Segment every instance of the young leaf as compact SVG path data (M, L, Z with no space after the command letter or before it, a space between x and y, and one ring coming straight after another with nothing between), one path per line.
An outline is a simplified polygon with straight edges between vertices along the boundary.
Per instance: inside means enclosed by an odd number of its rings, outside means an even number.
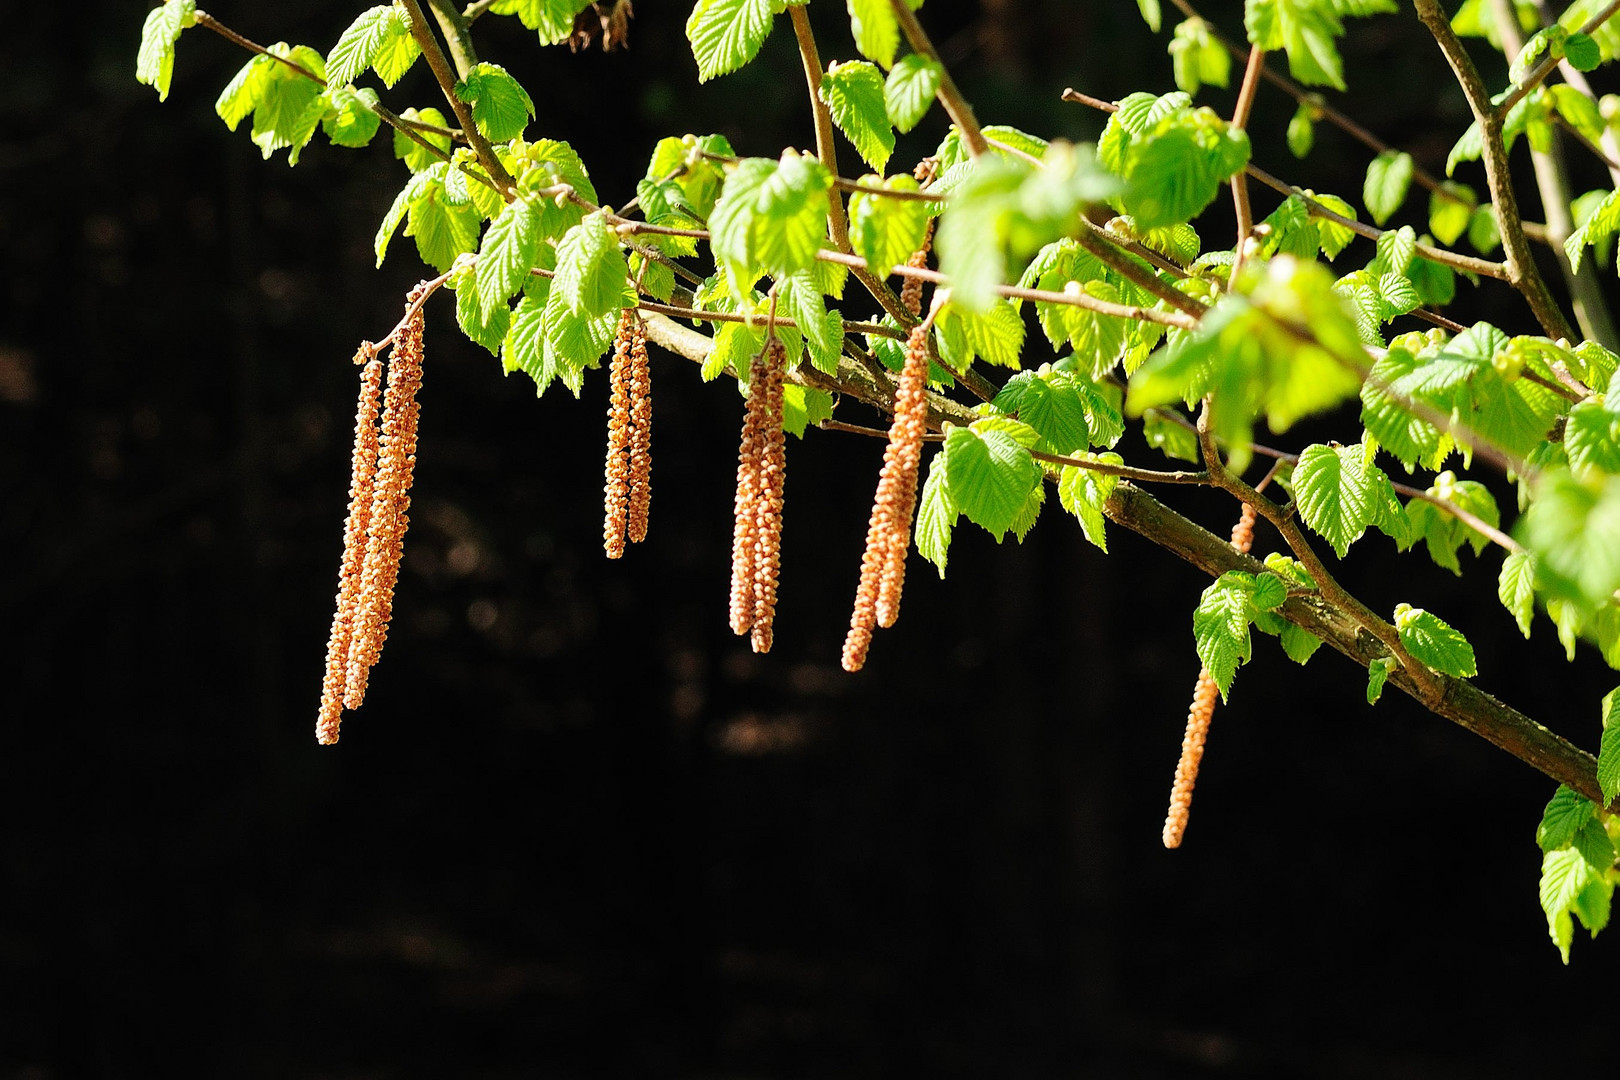
M1245 24L1250 42L1266 50L1287 49L1290 72L1298 80L1309 85L1330 85L1341 91L1345 89L1342 73L1342 62L1335 41L1344 31L1331 5L1320 0L1247 0L1245 7Z
M787 383L783 388L783 429L802 439L809 426L831 418L834 402L831 394L825 391Z
M1534 563L1531 556L1524 552L1510 552L1504 561L1499 575L1498 596L1502 604L1514 617L1523 636L1528 639L1531 633L1531 625L1534 614Z
M1156 34L1161 28L1161 11L1160 0L1137 0L1139 11L1146 24Z
M686 24L686 34L698 66L700 83L736 70L750 62L758 53L770 31L772 22L772 0L697 0Z
M1251 611L1249 602L1256 581L1252 575L1239 571L1228 571L1203 591L1193 616L1195 640L1200 661L1215 680L1225 701L1237 667L1251 658L1252 650L1249 629Z
M1409 154L1393 150L1386 150L1378 155L1369 165L1364 184L1364 204L1375 222L1381 226L1398 209L1405 198L1413 175L1413 161Z
M1080 523L1086 539L1102 551L1107 551L1103 506L1118 484L1118 477L1090 469L1066 465L1061 468L1058 489L1060 505L1075 516ZM1098 455L1082 455L1090 459L1113 464L1123 464L1123 460L1117 454L1105 453Z
M393 152L412 172L421 173L443 159L433 154L419 142L396 129L393 135ZM419 111L413 108L406 109L401 115L403 119L443 127L447 120L439 109L428 107ZM451 146L451 137L431 132L417 131L418 135L429 144L448 154Z
M1321 639L1300 627L1290 623L1284 626L1279 634L1279 640L1287 656L1295 662L1302 665L1306 663L1315 652L1323 643Z
M564 236L557 246L557 264L551 290L570 310L594 317L622 309L628 270L621 248L602 211L586 216Z
M1589 872L1586 862L1578 852L1570 847L1546 852L1543 858L1542 875L1539 887L1539 900L1548 919L1550 936L1560 952L1563 961L1567 965L1573 932L1569 911L1587 883Z
M914 533L917 550L925 558L934 563L941 578L945 576L951 532L960 515L950 499L947 479L947 455L942 449L931 457L927 479L920 494Z
M511 312L503 298L487 310L483 307L471 274L463 274L456 288L456 313L458 324L469 339L489 350L492 355L499 356L502 345L509 331Z
M1472 215L1477 204L1477 197L1472 190L1464 185L1448 181L1431 193L1429 212L1429 230L1442 244L1451 245L1466 232Z
M1620 415L1610 411L1605 404L1594 400L1588 400L1573 406L1567 417L1564 441L1572 471L1577 477L1586 478L1605 473L1620 473Z
M948 433L944 444L949 501L971 520L993 534L999 541L1013 525L1029 496L1030 490L1040 481L1041 471L1023 446L1007 432L993 429L981 432L958 426Z
M894 149L894 139L885 106L883 77L875 66L862 60L841 64L834 62L822 79L819 94L840 130L846 135L865 161L878 171L882 171Z
M1389 673L1397 663L1393 657L1380 657L1370 662L1368 668L1368 681L1366 691L1366 700L1369 705L1375 705L1380 698Z
M504 372L523 371L535 382L537 396L545 391L551 380L544 367L544 351L545 347L544 320L547 297L543 292L523 296L510 317L508 331L502 346L501 357Z
M479 63L468 72L466 78L455 86L456 97L470 105L476 128L487 138L496 142L503 142L520 136L529 121L535 114L535 107L527 91L502 67L489 63Z
M540 242L540 213L528 199L520 197L507 205L485 231L475 272L477 300L485 318L499 306L503 308L508 298L518 291L537 259Z
M1598 761L1597 778L1606 804L1612 803L1620 792L1620 691L1612 691L1602 699L1603 725Z
M899 42L899 27L897 18L888 0L847 0L852 32L858 49L863 55L888 69L894 64Z
M1536 840L1543 851L1552 851L1569 845L1586 822L1592 820L1595 809L1594 804L1565 785L1560 785L1544 810L1543 817L1537 829Z
M1179 88L1190 95L1195 95L1203 84L1227 87L1232 59L1223 44L1212 35L1208 24L1200 18L1190 18L1177 25L1168 49L1172 60L1174 80ZM1290 146L1294 128L1290 124Z
M912 252L919 249L926 235L931 204L917 200L888 198L862 191L851 194L849 206L849 233L855 252L865 258L869 269L880 276L887 276L894 266L907 262ZM876 177L866 177L863 182L869 186L880 186L888 190L915 191L920 187L910 175L900 174L879 181Z
M478 212L471 203L454 204L445 199L442 181L434 180L424 184L420 192L410 203L405 233L415 239L418 251L424 262L442 272L448 270L458 255L476 250L481 220Z
M1478 674L1473 648L1462 634L1431 613L1403 603L1396 608L1394 619L1401 643L1416 659L1439 672L1456 677L1470 677Z
M392 4L372 7L361 13L340 36L327 57L329 83L341 86L352 82L372 64L373 58L386 41L398 31L395 25L401 21L398 11Z
M1291 153L1297 158L1304 158L1309 154L1314 144L1314 120L1313 111L1307 104L1302 103L1291 118L1285 133L1285 141Z
M926 114L936 95L943 70L937 62L914 53L901 58L891 68L885 82L883 96L886 113L894 128L903 133L911 131Z
M557 44L568 39L572 34L576 14L590 6L591 0L496 0L489 9L492 14L516 14L526 28L537 31L541 43L548 45Z
M376 92L369 88L353 89L349 87L333 85L327 91L328 113L322 118L322 128L333 144L348 147L359 147L368 144L380 127L380 118L374 109L380 103Z
M1359 444L1335 448L1316 443L1302 452L1292 478L1298 508L1305 523L1330 543L1340 558L1344 558L1350 545L1363 534L1369 522L1369 471L1376 471L1368 464L1364 448Z
M150 11L145 19L137 59L136 78L138 82L153 86L159 94L161 102L166 99L171 83L176 42L182 31L195 23L196 7L195 0L168 0L163 5Z

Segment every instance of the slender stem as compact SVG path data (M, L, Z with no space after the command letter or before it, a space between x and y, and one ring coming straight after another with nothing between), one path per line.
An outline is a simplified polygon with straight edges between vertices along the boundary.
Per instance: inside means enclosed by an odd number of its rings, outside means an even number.
M467 17L456 8L452 0L429 0L433 15L444 36L450 57L460 78L464 79L478 62L478 57L469 32L470 23Z
M1237 233L1229 284L1236 281L1244 261L1247 245L1253 226L1252 213L1246 172L1239 172L1230 179L1237 225ZM1263 70L1265 51L1256 45L1251 47L1230 126L1232 131L1245 131L1259 82L1259 73Z
M498 158L489 142L477 128L469 106L455 94L456 78L446 54L429 26L419 0L401 0L412 24L410 28L446 98L477 157L498 189L509 202L513 196L514 181Z
M921 56L938 64L941 73L937 96L967 146L970 156L976 158L988 152L989 147L975 117L971 106L960 92L920 23L906 0L890 0L901 29L912 49Z
M1114 464L1092 458L1083 458L1029 450L1034 459L1056 465L1072 467L1140 482L1209 486L1212 482L1208 471L1167 471L1146 469Z
M1078 233L1075 238L1086 250L1130 280L1194 319L1201 317L1208 309L1204 304L1169 285L1133 261L1118 245L1113 237L1094 226L1082 216Z
M477 0L469 4L462 12L463 19L470 24L484 14L495 0Z
M650 300L639 300L637 305L641 310L678 318L684 318L697 321L754 324L762 321L759 316L750 314L719 312L667 304ZM843 325L847 333L861 333L903 340L907 337L907 333L882 324L863 322L848 322ZM776 314L773 320L775 325L798 328L798 324L795 320Z
M1413 0L1420 19L1430 31L1453 70L1481 130L1487 180L1506 255L1510 282L1521 292L1544 331L1552 338L1575 339L1575 334L1538 272L1520 221L1516 196L1513 189L1501 130L1506 109L1493 105L1476 67L1453 30L1438 0Z

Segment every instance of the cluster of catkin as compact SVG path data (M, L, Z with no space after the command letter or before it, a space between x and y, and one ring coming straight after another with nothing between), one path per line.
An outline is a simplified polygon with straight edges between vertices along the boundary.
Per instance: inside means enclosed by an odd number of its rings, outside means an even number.
M785 434L783 428L783 382L787 360L785 347L773 334L755 362L750 375L738 459L730 604L730 625L735 634L749 633L754 652L769 653L773 643L773 624L777 596L785 477Z
M914 317L920 315L924 282L921 278L907 276L903 282L900 297L903 304ZM907 265L914 269L926 269L933 237L935 220L931 217L927 223L925 234L921 246L909 256ZM935 175L937 160L933 158L924 158L914 169L914 177L922 186L930 183Z
M644 328L632 310L626 309L619 324L610 371L610 401L604 495L604 546L607 558L621 558L627 541L640 543L647 534L650 511L651 437L651 397L650 374Z
M389 624L406 529L416 451L419 408L416 399L423 373L421 288L411 293L407 308L408 317L397 330L388 363L386 394L382 392L383 364L369 343L362 345L355 358L362 366L351 467L350 498L336 607L331 627L316 735L321 744L337 743L343 708L356 709L363 703L370 669L380 657ZM379 424L379 396L383 413Z
M870 519L865 552L849 630L843 647L842 666L852 673L863 668L875 627L892 627L898 616L910 538L911 521L916 502L922 445L927 423L928 324L920 323L912 330L907 342L905 361L897 387L894 412Z
M1201 668L1189 712L1162 837L1165 848L1172 849L1179 847L1188 824L1193 792L1218 694L1217 684L1207 668ZM1247 553L1252 545L1256 514L1253 505L1244 504L1240 517L1231 534L1230 545L1241 553Z

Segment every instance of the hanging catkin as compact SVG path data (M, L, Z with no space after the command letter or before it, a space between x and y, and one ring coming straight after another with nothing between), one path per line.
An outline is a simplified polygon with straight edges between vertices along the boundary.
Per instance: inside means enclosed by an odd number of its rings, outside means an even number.
M846 671L858 671L864 664L875 626L892 626L898 615L906 556L909 549L911 517L915 506L922 443L927 421L926 382L929 362L926 324L919 324L908 338L905 363L897 387L894 414L870 519L867 542L849 631L843 649L842 663Z
M755 653L768 653L772 647L774 616L777 596L785 478L785 432L783 428L783 387L786 352L780 340L772 337L763 352L755 375L763 401L757 443L759 459L757 473L758 483L754 509L753 604L751 622L751 645Z
M751 631L754 615L754 573L758 532L757 504L759 496L762 435L766 421L761 365L757 362L748 382L744 419L740 439L734 508L734 529L729 613L731 630L738 635Z
M347 665L344 705L353 710L363 702L370 668L377 662L386 639L405 536L415 460L419 407L416 400L422 377L422 311L417 302L422 292L420 286L410 294L407 319L399 328L391 351L378 450L378 464L367 528L368 532L354 632Z
M1217 701L1218 687L1208 668L1201 668L1189 712L1162 837L1165 848L1172 849L1180 846L1189 820L1192 797L1210 725ZM1256 516L1254 506L1245 503L1238 521L1232 531L1230 542L1232 547L1241 553L1247 553L1252 545Z
M644 328L639 318L632 320L630 363L631 437L629 452L629 490L627 520L627 534L630 542L639 543L646 538L650 520L651 474L652 402L649 364Z
M348 658L358 617L361 580L367 541L367 526L372 501L378 454L377 417L384 363L376 358L369 343L363 343L356 355L356 361L365 361L361 375L352 449L348 515L345 525L339 587L329 638L322 698L316 730L318 742L329 745L338 741L346 683Z
M908 276L903 280L900 297L902 302L914 317L920 315L924 283L921 278ZM919 248L910 255L907 265L914 269L926 269L933 237L935 220L931 217L927 223L924 238ZM938 159L924 158L914 169L913 175L920 185L926 186L934 179Z
M628 522L630 482L630 461L633 421L632 411L631 368L634 316L628 309L621 316L610 366L610 399L604 493L604 548L608 558L615 559L623 555Z

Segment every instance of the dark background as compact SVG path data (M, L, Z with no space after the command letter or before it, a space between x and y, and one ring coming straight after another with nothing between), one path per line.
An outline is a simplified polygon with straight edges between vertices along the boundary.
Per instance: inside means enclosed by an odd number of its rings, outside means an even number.
M0 554L5 740L0 763L0 1076L412 1077L1239 1076L1520 1077L1612 1063L1612 939L1579 940L1567 970L1545 936L1533 831L1552 782L1393 693L1374 710L1363 703L1364 673L1327 651L1300 670L1266 639L1218 714L1186 848L1166 853L1158 836L1197 662L1187 624L1201 575L1120 529L1105 560L1054 507L1024 546L960 529L945 582L914 558L903 615L856 677L837 668L882 444L817 430L793 446L777 647L761 658L727 633L725 600L738 401L682 360L657 352L655 511L650 541L609 564L599 550L604 378L543 398L457 333L448 302L430 307L420 466L394 630L367 702L332 749L311 737L342 532L356 342L385 333L421 269L407 240L375 271L370 237L404 174L383 137L361 152L313 144L295 170L221 127L211 103L245 56L202 29L185 33L168 103L132 80L143 2L12 5L0 54ZM509 65L535 94L538 132L579 147L605 200L622 204L661 134L722 131L747 155L813 142L793 40L780 22L756 65L700 88L681 31L688 4L642 0L628 54L542 52L512 19L478 24L483 56ZM1091 140L1100 117L1055 99L1068 84L1102 97L1171 89L1169 60L1129 4L933 0L922 13L983 120ZM1466 560L1466 582L1370 537L1343 570L1346 582L1382 611L1403 600L1438 611L1476 642L1484 685L1586 746L1596 745L1598 696L1616 681L1589 648L1567 666L1546 620L1526 645L1493 597L1498 554ZM1437 172L1467 116L1433 46L1409 12L1352 24L1347 109ZM1367 155L1326 127L1303 164L1281 149L1292 102L1263 89L1253 123L1260 165L1356 201ZM330 46L359 5L218 3L208 9L248 37ZM1493 283L1465 293L1455 313L1532 331L1515 297ZM841 4L813 5L825 59L854 57ZM1168 500L1224 534L1233 507L1195 491ZM1273 440L1290 447L1358 431L1349 413ZM398 109L438 97L420 68L384 99ZM936 112L896 155L904 169L944 133ZM1206 13L1240 34L1240 5L1210 3ZM1205 228L1218 247L1231 219L1218 201ZM1399 220L1422 225L1415 193Z

